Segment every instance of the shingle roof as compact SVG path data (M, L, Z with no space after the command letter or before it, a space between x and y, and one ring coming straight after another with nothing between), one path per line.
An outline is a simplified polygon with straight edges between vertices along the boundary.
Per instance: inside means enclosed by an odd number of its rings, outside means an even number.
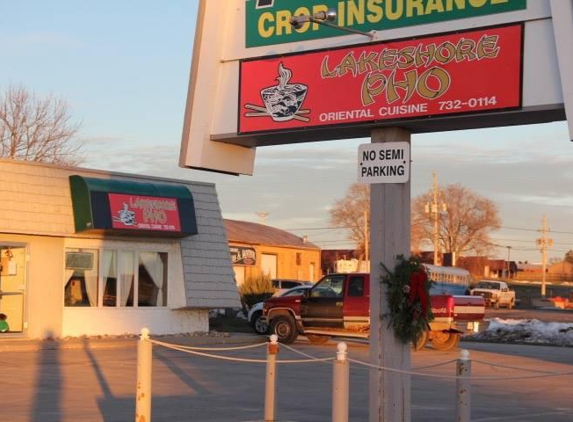
M316 245L309 242L302 238L280 229L261 224L234 220L224 219L224 224L226 229L228 242L238 242L252 244L262 244L272 246L284 246L308 249L321 249Z

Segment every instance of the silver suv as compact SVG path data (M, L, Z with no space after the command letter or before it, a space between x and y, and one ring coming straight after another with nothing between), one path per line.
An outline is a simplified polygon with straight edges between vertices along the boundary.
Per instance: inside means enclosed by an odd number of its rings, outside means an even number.
M278 291L283 291L294 287L306 285L312 285L312 283L308 281L297 280L289 279L271 279L273 288L278 289Z

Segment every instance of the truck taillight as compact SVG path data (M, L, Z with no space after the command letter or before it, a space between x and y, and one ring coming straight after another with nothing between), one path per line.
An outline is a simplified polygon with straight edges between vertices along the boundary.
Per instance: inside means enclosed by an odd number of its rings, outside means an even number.
M455 304L455 300L453 296L446 296L446 308L448 311L448 316L452 316L454 313Z

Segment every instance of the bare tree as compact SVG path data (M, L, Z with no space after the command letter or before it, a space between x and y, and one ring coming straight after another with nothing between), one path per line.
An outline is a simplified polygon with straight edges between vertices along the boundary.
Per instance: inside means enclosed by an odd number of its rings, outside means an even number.
M497 207L492 201L482 197L468 189L457 184L447 186L440 191L440 201L447 205L447 211L439 214L439 243L444 252L453 252L458 257L469 251L479 255L489 255L494 246L489 237L490 232L499 229L501 223ZM330 211L330 226L347 228L350 232L348 239L354 242L359 256L364 257L365 253L365 238L369 239L370 189L369 185L355 183L349 189L345 197L336 201ZM432 200L432 191L417 197L412 201L411 212L411 249L414 254L420 253L424 244L433 245L434 231L434 223L432 215L426 212L427 206ZM365 217L367 221L365 226Z
M341 227L349 229L350 233L348 239L354 242L357 254L362 259L366 259L365 237L370 241L370 186L365 184L355 183L349 189L345 197L336 201L330 212L330 224L334 227ZM424 239L424 225L416 222L412 220L411 231L411 249L414 254L418 254L421 250Z
M411 224L411 244L410 248L413 255L419 255L422 251L423 246L425 242L424 235L425 237L424 230L424 222L420 222L412 219Z
M330 211L330 224L335 227L343 227L350 231L348 238L356 244L356 248L359 256L363 259L365 258L365 239L369 237L369 221L370 199L370 189L369 185L356 183L349 188L345 197L336 201Z
M0 95L0 157L18 160L51 163L60 165L71 166L77 165L82 161L79 152L82 145L75 139L79 129L79 123L72 123L67 103L66 101L50 96L43 98L38 98L21 86L19 87L9 87L4 95Z
M489 236L490 232L499 229L501 223L497 207L492 201L482 197L458 184L447 186L440 191L441 199L447 206L447 211L439 213L438 235L440 247L446 252L453 252L458 257L465 253L472 252L478 255L488 255L494 249ZM434 232L434 222L431 213L426 212L432 200L432 191L415 198L412 203L412 218L420 227L417 240L418 244L425 241L433 244Z

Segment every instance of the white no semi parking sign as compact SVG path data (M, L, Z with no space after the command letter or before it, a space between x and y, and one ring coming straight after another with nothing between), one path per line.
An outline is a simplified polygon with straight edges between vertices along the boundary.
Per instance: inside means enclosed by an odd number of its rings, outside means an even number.
M405 183L409 180L410 164L410 144L407 142L387 142L385 143L377 143L363 144L359 146L358 155L358 182L371 184L376 183Z

